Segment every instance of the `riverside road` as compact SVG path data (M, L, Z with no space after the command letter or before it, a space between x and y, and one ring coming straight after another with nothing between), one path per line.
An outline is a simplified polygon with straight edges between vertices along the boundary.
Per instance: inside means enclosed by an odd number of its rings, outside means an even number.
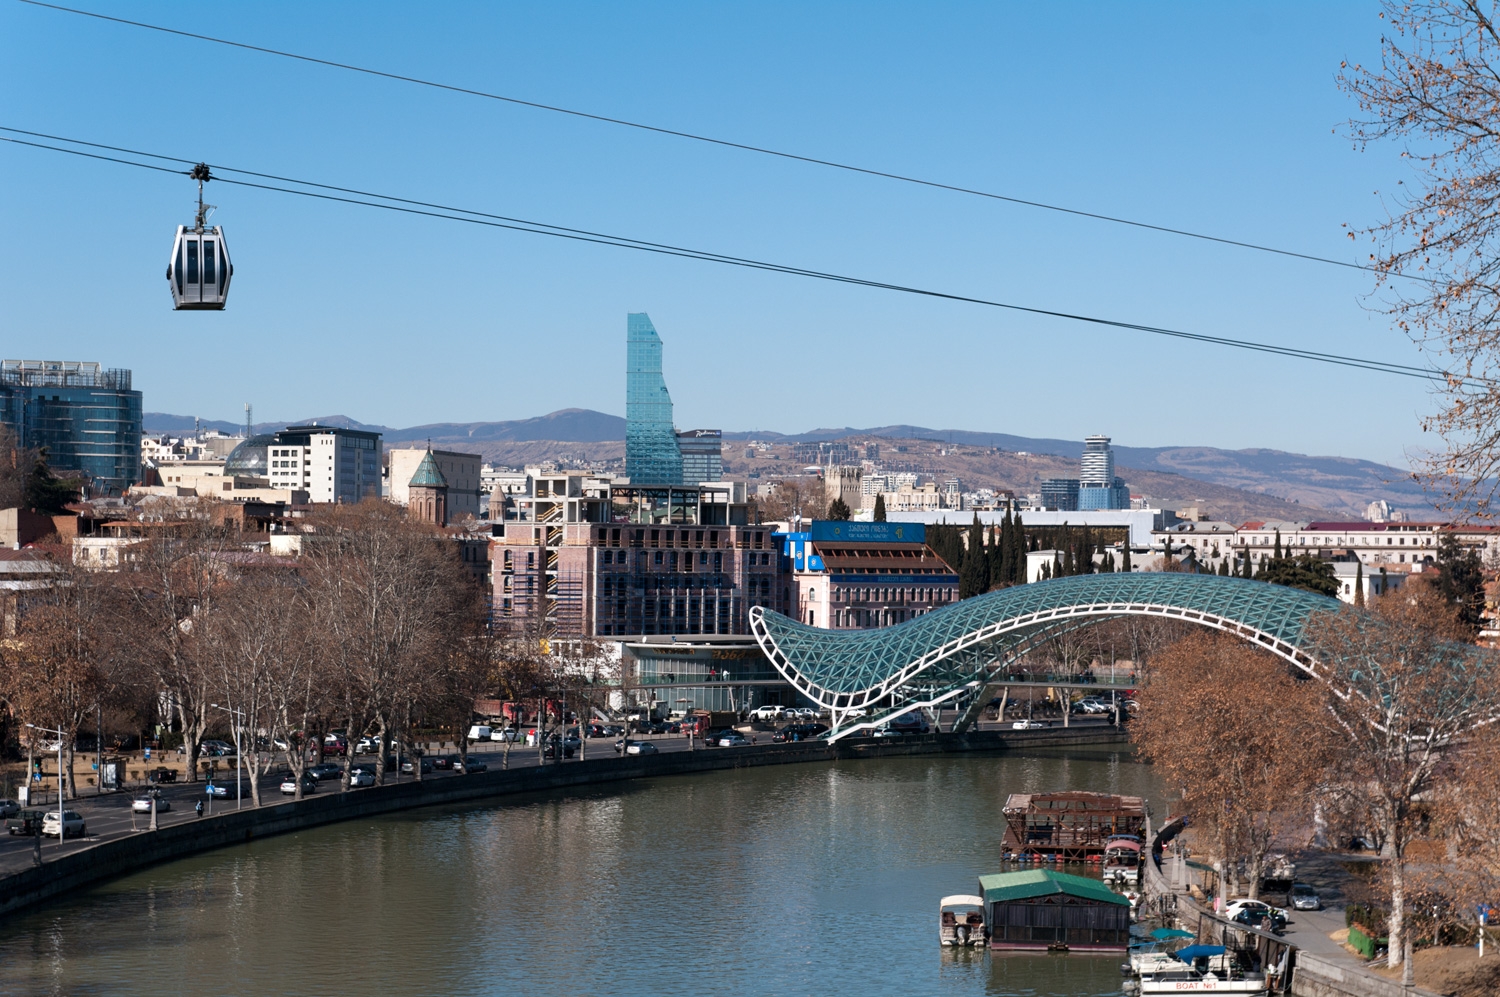
M150 814L134 813L131 806L141 787L134 790L91 795L86 791L77 799L66 802L66 809L77 811L85 820L87 835L60 841L55 838L41 838L42 862L104 842L150 831ZM205 816L235 809L234 799L207 800L204 781L192 783L165 784L157 787L171 809L158 813L158 826L163 828L199 820L194 808L200 800L205 803ZM541 763L538 748L515 743L507 754L504 744L482 741L470 747L469 756L484 760L490 770L535 768ZM35 841L32 837L0 835L0 876L16 873L35 865ZM690 745L686 737L674 735L634 735L631 740L648 741L662 754L693 750L723 752L742 750L732 747L705 747L699 738ZM283 766L272 763L272 774L260 778L262 805L285 804L293 799L279 791ZM613 747L614 739L589 739L584 754L587 759L619 758ZM1106 719L1074 717L1071 722L1074 729L1108 726ZM422 775L423 782L465 777L451 771L437 770ZM311 796L315 798L339 792L338 780L327 780ZM387 772L387 785L414 782L414 776ZM226 771L222 770L218 781L232 784L234 775L232 758ZM756 731L757 743L770 743L772 731ZM373 757L363 760L357 755L355 767L373 768ZM427 757L452 753L432 744ZM572 764L577 757L560 762L548 758L547 766ZM38 809L55 810L56 800L36 805ZM1008 724L982 724L985 729L1010 728ZM254 807L248 791L241 808ZM348 790L352 792L378 791L381 787Z

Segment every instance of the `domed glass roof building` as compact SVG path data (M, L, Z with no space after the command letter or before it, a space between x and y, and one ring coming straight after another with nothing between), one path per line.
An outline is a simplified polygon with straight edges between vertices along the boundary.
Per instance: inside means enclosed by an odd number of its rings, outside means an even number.
M233 449L226 460L223 474L233 476L264 478L268 478L268 449L275 440L274 434L262 434L249 437Z

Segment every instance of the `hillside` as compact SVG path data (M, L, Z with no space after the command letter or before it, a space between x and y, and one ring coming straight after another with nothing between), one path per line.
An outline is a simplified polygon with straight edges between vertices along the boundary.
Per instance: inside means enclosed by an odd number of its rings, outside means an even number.
M1135 491L1170 509L1200 502L1225 518L1337 516L1360 517L1369 502L1382 498L1418 519L1435 514L1421 487L1406 471L1369 461L1333 456L1312 456L1267 449L1227 450L1201 446L1145 447L1115 446L1119 472ZM987 486L1034 492L1041 477L1074 475L1083 441L1024 437L1008 434L894 425L869 429L825 428L794 435L765 431L724 433L727 464L738 474L758 469L764 474L787 468L793 443L840 440L880 442L885 464L896 464L895 447L905 446L924 461L924 471L963 479L966 489ZM494 422L437 423L401 429L362 423L339 414L301 420L382 432L389 444L431 444L481 453L489 461L513 466L553 459L575 464L622 461L625 422L622 417L576 407L529 419ZM162 413L146 413L146 429L155 432L184 432L192 430L193 418ZM782 462L745 462L738 444L751 439L771 443ZM202 426L232 433L241 428L228 421L205 421ZM278 430L288 423L260 423L256 431Z

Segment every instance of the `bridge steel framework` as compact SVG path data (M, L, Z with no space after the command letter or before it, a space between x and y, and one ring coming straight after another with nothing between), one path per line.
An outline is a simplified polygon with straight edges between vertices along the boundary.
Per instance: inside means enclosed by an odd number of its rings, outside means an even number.
M875 727L915 709L936 707L980 694L986 684L1034 647L1065 632L1106 619L1135 615L1176 619L1231 633L1280 657L1310 676L1320 677L1320 665L1303 646L1306 624L1313 615L1339 609L1338 600L1297 589L1244 579L1181 573L1117 573L1063 578L1009 588L974 597L894 626L873 630L836 631L812 627L759 606L750 610L750 629L774 666L799 692L832 713L830 740Z

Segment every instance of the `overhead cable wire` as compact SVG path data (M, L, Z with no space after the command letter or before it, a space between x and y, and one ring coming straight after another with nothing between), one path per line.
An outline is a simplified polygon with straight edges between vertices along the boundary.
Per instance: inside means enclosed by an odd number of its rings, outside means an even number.
M168 27L35 0L17 0L28 5L303 62L574 117L767 156L1038 209L1318 263L1436 284L1431 277L1382 271L1378 267L1189 230L1008 195L681 130L481 90Z
M297 185L289 187L218 175L213 178L217 182L347 204L564 239L896 292L1174 338L1433 381L1450 381L1454 377L1436 369L1205 334L1062 311L805 268L468 209L301 180L222 165L212 165L215 170ZM0 142L69 154L95 160L181 175L192 172L47 143L0 135ZM183 164L193 160L0 126L2 131ZM1494 383L1485 378L1462 377L1464 381Z

